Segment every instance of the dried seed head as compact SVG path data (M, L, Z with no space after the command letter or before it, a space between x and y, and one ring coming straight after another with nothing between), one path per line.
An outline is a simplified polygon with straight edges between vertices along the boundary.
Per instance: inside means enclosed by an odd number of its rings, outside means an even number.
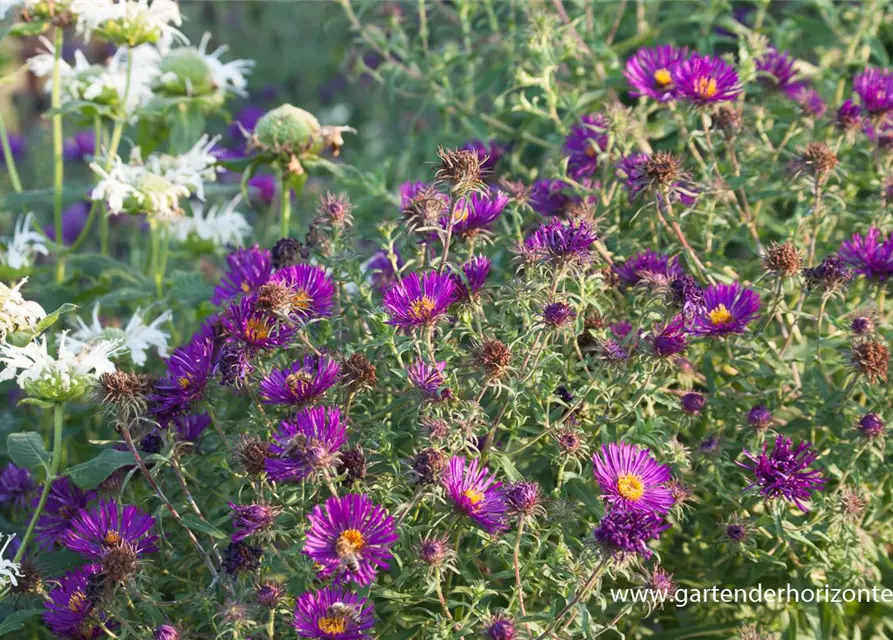
M522 205L526 204L529 198L531 190L530 186L524 184L521 180L514 181L504 177L499 182L499 186L514 199L518 205Z
M306 248L295 238L286 237L278 240L274 245L271 251L271 260L274 270L298 264L303 261L308 259L309 254Z
M342 382L350 391L355 392L362 389L370 389L374 387L377 381L376 368L363 353L355 353L348 358L342 361Z
M128 425L143 416L147 410L148 398L154 386L154 378L145 374L130 373L118 370L110 373L103 374L100 378L100 384L98 388L99 400L116 419L121 424Z
M824 143L818 142L814 142L809 144L800 152L793 165L795 172L800 173L808 173L814 177L819 184L824 183L838 164L838 160L835 154Z
M861 521L861 518L869 503L869 502L860 492L853 488L845 485L841 490L839 496L839 509L845 519L855 524Z
M483 187L482 177L484 172L480 158L476 152L463 149L448 149L441 147L438 151L438 156L440 160L440 166L435 176L438 181L446 182L451 185L450 192L462 195Z
M576 201L569 204L566 210L566 214L569 220L577 222L583 221L591 223L595 220L596 212L595 204L587 198Z
M712 117L713 126L721 131L729 138L733 137L739 133L742 127L743 121L743 113L741 108L737 106L723 104Z
M875 325L874 319L870 316L856 316L851 322L850 327L855 335L864 335L874 333Z
M263 547L252 545L244 541L238 542L231 542L225 549L222 555L223 567L227 574L233 575L243 572L253 572L260 568L263 555Z
M783 244L774 243L767 249L766 254L762 259L763 266L766 271L782 278L789 278L798 274L802 267L802 254L793 244L787 242Z
M338 475L344 475L343 484L347 486L353 485L355 481L362 480L366 477L367 469L365 456L362 450L358 447L354 447L341 452L338 458L338 462L336 468Z
M851 353L851 361L855 369L861 374L867 377L870 383L874 384L879 380L887 381L887 374L889 355L889 350L883 342L867 339L853 343Z
M406 205L402 212L409 226L413 230L436 226L446 209L447 198L433 186L427 185L418 191L416 195Z
M581 350L589 350L598 347L600 342L598 338L591 333L602 330L606 325L606 320L598 310L591 309L585 314L583 331L577 338L577 342Z
M285 285L277 283L265 283L258 288L255 305L259 310L276 315L286 315L291 311L294 298L294 292Z
M772 640L773 636L763 633L756 624L746 624L748 625L743 625L738 628L737 640Z
M351 226L353 222L352 212L354 208L345 193L333 194L329 192L321 197L317 208L317 212L320 218L332 228L340 229Z
M430 417L424 417L421 421L421 426L431 440L437 442L444 440L449 436L450 430L449 424L446 420Z
M428 447L418 452L411 461L411 469L417 484L426 485L433 484L438 482L447 464L447 459L443 452L437 449Z
M649 157L644 165L644 176L649 184L650 188L658 190L669 187L683 176L683 164L682 159L672 153L664 152L656 152Z
M511 361L511 352L508 346L496 339L491 339L484 342L476 349L475 358L477 364L485 373L489 378L494 379L501 377L505 374Z
M269 444L254 436L246 435L242 435L237 442L234 450L236 460L249 476L258 476L264 472L265 468L265 462L269 452Z
M42 591L43 587L40 571L34 560L26 556L21 561L20 567L22 575L18 577L17 585L12 587L12 592L19 595L34 595L38 594Z
M123 583L136 572L138 565L138 557L135 549L130 543L121 541L106 552L102 559L102 572L112 584Z

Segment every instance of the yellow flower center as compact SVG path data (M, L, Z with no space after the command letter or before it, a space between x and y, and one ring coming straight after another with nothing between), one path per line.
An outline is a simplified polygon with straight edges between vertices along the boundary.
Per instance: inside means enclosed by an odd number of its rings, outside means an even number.
M473 506L477 506L481 502L484 500L484 493L480 492L473 489L469 489L463 492L463 494L470 501Z
M241 284L241 288L243 292L248 293L252 290L250 286L246 281Z
M592 158L596 156L598 151L595 145L596 144L590 144L586 147L585 154L587 157Z
M269 337L271 332L271 328L263 318L251 318L246 323L245 333L247 338L252 341L263 340Z
M635 501L640 499L644 492L644 483L640 477L632 474L622 474L617 481L617 490L621 497L627 500Z
M121 542L122 538L118 532L111 530L107 530L104 536L103 540L104 544L108 546L112 546L116 545Z
M657 70L653 73L653 77L656 84L661 88L666 88L672 85L672 77L670 71L664 68L662 68Z
M703 98L709 98L714 96L717 91L717 85L716 80L708 77L702 77L697 80L695 87L696 93Z
M419 320L427 319L435 308L435 301L429 296L423 296L423 297L411 303L409 313L410 317Z
M468 219L469 213L469 207L464 204L459 204L453 214L453 223L458 224Z
M290 301L293 308L301 310L305 310L310 308L312 301L312 296L304 289L298 289L291 295Z
M708 313L710 320L713 325L722 325L727 324L734 319L730 311L722 303Z
M71 594L68 604L68 608L73 612L77 613L78 611L86 601L86 595L82 591L78 590Z
M178 378L177 382L180 388L186 390L189 386L191 382L189 376L182 376Z
M339 557L343 557L349 554L353 554L361 550L365 546L366 542L364 537L361 532L355 529L348 529L341 533L336 542L336 552Z
M327 616L319 619L317 625L321 632L330 634L343 633L346 629L346 618L343 616Z

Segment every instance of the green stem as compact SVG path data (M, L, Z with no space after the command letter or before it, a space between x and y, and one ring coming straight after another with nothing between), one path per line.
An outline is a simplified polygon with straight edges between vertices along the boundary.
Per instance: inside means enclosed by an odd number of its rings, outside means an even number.
M2 147L6 166L9 173L11 183L16 193L22 193L23 190L13 154L10 146L7 129L1 113L0 115L0 142L2 142Z
M270 610L267 625L267 633L270 640L274 640L275 630L275 617L276 613L275 608Z
M47 470L44 486L36 509L33 514L22 540L21 545L13 560L16 564L22 559L31 536L44 508L53 483L59 472L62 454L62 431L64 415L64 403L56 403L54 407L54 440L51 465Z
M291 205L289 181L287 171L283 171L281 178L280 211L280 237L285 238L289 237L289 233L291 210Z
M543 640L549 637L567 614L584 598L607 567L610 556L606 556L596 567L590 577L584 585L561 612L554 618L545 631L536 638L536 640Z
M133 60L132 48L128 48L127 63L127 71L125 87L121 107L123 112L116 121L113 132L109 150L109 154L106 160L106 171L110 168L112 159L116 156L122 135L127 116L127 106L132 82ZM100 217L100 251L102 255L109 255L109 220L107 214Z
M52 90L51 103L54 113L52 120L53 153L54 159L54 216L56 240L56 282L60 283L64 280L65 270L65 263L63 253L64 246L62 214L64 170L63 153L63 135L61 107L61 58L64 39L64 30L57 26L55 37L54 64L52 78Z

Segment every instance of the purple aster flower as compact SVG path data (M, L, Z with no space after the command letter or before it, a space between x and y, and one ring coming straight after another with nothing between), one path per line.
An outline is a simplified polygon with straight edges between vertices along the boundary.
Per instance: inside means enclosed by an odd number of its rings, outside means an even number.
M455 301L457 293L455 281L447 274L439 274L433 270L423 274L411 273L395 282L384 295L383 304L390 318L387 323L406 329L434 325L443 317L448 307Z
M249 134L253 132L257 124L258 120L266 114L266 109L257 105L249 104L241 108L236 114L229 126L229 134L235 140L244 142L247 133Z
M220 319L224 332L229 338L239 341L252 353L258 350L268 350L287 345L294 335L296 330L294 326L282 322L260 310L256 304L256 297L244 297L230 306L228 314Z
M193 404L203 397L207 384L214 372L214 363L215 347L212 339L196 336L187 344L175 350L167 362L167 375L156 383L153 399L154 411L160 423L164 426L173 418L189 411Z
M449 540L445 537L425 537L416 549L420 560L424 563L430 566L438 566L456 554L451 547Z
M885 240L881 240L881 231L872 226L865 235L854 234L849 241L844 241L837 253L842 261L853 268L856 273L864 275L869 280L882 282L893 273L893 235Z
M392 556L390 548L398 538L393 521L382 506L374 504L366 494L352 494L339 497L335 496L328 499L323 507L317 505L308 517L311 526L308 532L303 552L323 567L318 574L323 577L335 576L336 583L350 580L363 587L373 582L379 569L389 569L388 561Z
M449 389L444 387L445 379L443 372L446 365L445 361L436 363L432 366L420 358L407 367L407 373L410 383L432 401L439 401L448 399L453 395Z
M706 398L700 394L691 392L683 395L680 402L683 412L689 415L698 416L706 403Z
M430 188L426 182L420 181L409 181L400 184L400 191L401 209L405 210L411 207L413 201ZM438 193L436 197L442 200L444 204L444 211L449 203L449 197L444 194Z
M875 118L886 115L893 109L893 73L886 69L870 68L855 77L853 89L860 98L864 109L870 117Z
M238 505L229 501L228 505L231 510L231 517L235 531L232 537L232 542L240 542L253 535L265 532L273 525L281 510L262 504Z
M886 424L876 413L867 413L859 420L859 430L864 437L870 440L875 439L886 432Z
M528 202L535 212L544 216L554 216L564 214L569 205L577 199L568 193L571 189L571 185L561 179L542 179L536 180L529 191Z
M585 264L591 260L591 253L590 248L597 237L590 224L584 221L562 223L558 218L554 218L548 223L543 223L530 235L526 239L522 251L534 259L552 262L556 264Z
M810 291L817 288L826 291L833 291L845 286L852 280L853 276L849 269L838 255L833 255L823 259L819 265L813 268L807 268L803 269L803 273L806 287Z
M791 93L803 87L803 83L797 80L797 72L794 67L795 60L789 56L788 51L779 52L773 47L768 50L764 56L756 60L757 71L764 73L759 77L760 83L783 92Z
M651 340L652 350L655 356L662 358L670 357L681 353L686 350L686 345L685 320L683 315L677 315L665 324L655 324Z
M91 201L79 200L70 206L63 212L62 223L62 230L63 242L67 245L73 244L80 234L87 220L91 206ZM55 226L52 222L44 227L44 231L51 241L55 241Z
M273 610L277 608L287 594L286 590L282 585L271 582L267 582L258 587L256 594L256 600L262 607Z
M71 522L81 509L85 509L90 502L96 498L96 491L83 491L66 477L62 477L54 480L46 501L45 507L35 529L35 537L45 549L49 549L55 542L61 542L71 527ZM32 501L32 508L36 508L39 500L36 496Z
M87 131L82 131L65 140L64 145L64 156L66 160L79 161L84 161L92 158L95 153L95 138L93 132Z
M211 419L209 413L200 413L202 414L182 415L174 419L173 424L175 435L178 441L186 443L197 444L201 434L211 425Z
M598 154L607 148L608 140L607 132L608 122L602 114L583 115L580 125L572 129L565 141L565 148L569 155L568 162L568 175L577 180L590 178L595 174L598 165L597 160Z
M485 283L490 271L491 265L490 259L485 256L475 256L462 265L462 275L455 273L452 275L456 288L456 301L462 303L475 299Z
M148 535L156 519L131 505L119 506L116 502L100 500L97 506L82 510L72 519L70 529L61 541L66 547L87 557L101 559L114 549L127 545L137 556L157 551L156 536Z
M669 302L672 307L681 312L687 322L689 322L696 316L705 311L704 300L704 292L695 279L690 274L672 278L669 285Z
M505 616L497 615L491 621L487 627L486 634L489 640L514 640L516 632L513 620Z
M36 488L31 472L25 468L20 468L10 462L0 474L0 504L10 503L14 509L23 509L27 507Z
M755 476L754 480L744 491L759 486L761 495L768 499L782 498L793 503L803 512L809 511L802 501L809 500L812 491L821 489L825 481L818 470L808 469L817 458L819 454L810 450L811 442L802 442L795 447L791 439L777 435L772 452L767 454L767 443L763 442L761 454L755 456L746 449L743 453L750 463L736 462L739 466L751 470Z
M733 333L740 334L744 332L747 324L759 317L757 313L760 307L759 295L754 291L741 287L739 283L735 282L729 285L722 284L712 285L705 290L705 311L693 319L691 333L703 336L725 336Z
M674 67L672 74L675 96L698 106L702 106L719 102L735 100L740 93L739 77L737 72L721 59L717 57L694 54Z
M274 370L260 382L261 395L264 402L270 404L304 405L312 403L318 399L337 382L340 376L340 366L335 360L327 356L305 356L302 361L295 362L290 368Z
M670 527L659 513L651 511L630 510L614 508L610 510L605 514L594 532L594 536L597 542L609 552L622 555L631 554L651 558L652 552L647 545L652 540L658 539L661 533Z
M489 533L493 534L505 530L508 526L506 519L507 506L505 494L501 483L495 480L495 474L490 475L487 466L481 467L478 459L471 460L466 468L466 458L459 456L453 456L443 477L442 482L457 512L468 517Z
M276 197L277 191L276 178L269 174L261 174L253 177L248 180L247 185L252 188L257 197L265 204L270 205Z
M773 415L765 405L757 405L752 407L748 414L748 422L755 430L764 430L769 427L773 420Z
M269 280L272 271L271 256L270 251L255 246L249 249L240 249L226 257L229 268L229 272L224 276L215 290L211 302L217 305L230 298L243 294L249 294L254 292Z
M506 152L506 147L495 140L485 141L478 139L472 139L461 146L459 149L473 151L476 153L481 164L481 167L485 174L493 173L495 166Z
M847 132L856 130L862 125L862 109L859 105L848 99L842 104L838 110L835 122L838 129Z
M560 328L565 326L572 322L576 317L576 312L570 306L565 303L559 302L555 302L545 306L542 313L543 322L547 325L554 328Z
M819 93L814 88L808 87L799 87L791 90L790 96L798 103L805 114L814 118L820 118L827 112L827 105Z
M871 317L865 316L857 316L850 322L850 327L854 334L858 335L869 334L874 331L874 321Z
M630 96L635 98L640 97L648 97L662 102L666 102L674 97L674 84L673 71L681 62L687 59L689 54L687 48L678 49L670 45L662 45L655 48L641 48L627 61L624 74L630 86Z
M458 202L453 214L453 233L464 238L472 238L488 228L501 214L508 202L508 195L498 189L492 189L486 193L472 193L470 197L464 198ZM443 216L440 220L440 226L446 230L449 221L447 216Z
M391 257L387 251L379 249L365 265L364 270L371 275L369 277L374 287L375 287L383 294L397 278L399 270L403 267L404 263L398 251L393 252L394 261L392 262Z
M335 289L334 285L331 279L322 268L306 264L298 264L279 269L269 278L269 284L276 285L281 288L286 299L282 306L283 313L295 318L310 319L331 315L331 310Z
M529 516L538 513L545 513L541 504L542 498L540 486L535 482L529 482L520 480L509 486L505 493L507 508L508 512L517 515Z
M673 498L666 484L671 478L670 467L657 463L648 448L621 442L601 446L601 455L597 452L593 457L593 472L596 480L604 492L604 499L612 505L626 509L654 512L667 512L673 505Z
M634 286L640 283L657 284L665 284L674 279L684 277L684 272L677 258L659 254L650 249L633 255L621 265L614 264L611 269L626 286Z
M367 631L375 625L373 606L366 599L339 588L326 587L316 592L307 592L298 597L295 605L293 625L300 637L322 640L367 640L372 637Z
M336 460L338 450L346 443L346 425L341 422L339 407L312 407L300 411L290 420L283 421L274 436L275 443L270 445L269 454L265 461L265 469L270 480L278 482L284 481L299 482L308 477L313 471L330 467Z
M164 624L155 628L153 635L153 640L181 640L181 635L177 628L171 625Z
M88 640L106 635L96 623L97 619L105 623L109 620L105 613L97 610L88 595L91 579L102 571L101 566L95 564L82 566L74 569L55 581L56 585L49 593L49 599L45 602L43 618L46 625L58 638L67 638L73 640Z

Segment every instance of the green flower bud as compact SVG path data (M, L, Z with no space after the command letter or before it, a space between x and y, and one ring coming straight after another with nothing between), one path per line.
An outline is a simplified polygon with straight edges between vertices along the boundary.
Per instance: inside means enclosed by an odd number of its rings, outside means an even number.
M320 151L324 143L324 138L321 125L314 115L290 104L284 104L261 117L257 123L254 134L254 145L262 149L284 154L316 153Z
M50 402L57 403L67 402L79 398L95 384L95 378L81 371L75 366L68 366L57 362L52 366L48 366L37 379L29 380L24 386L25 392L31 397Z
M213 93L217 88L211 71L203 55L196 49L191 47L184 47L172 51L161 60L160 67L161 75L155 86L155 90L170 96L203 96Z

